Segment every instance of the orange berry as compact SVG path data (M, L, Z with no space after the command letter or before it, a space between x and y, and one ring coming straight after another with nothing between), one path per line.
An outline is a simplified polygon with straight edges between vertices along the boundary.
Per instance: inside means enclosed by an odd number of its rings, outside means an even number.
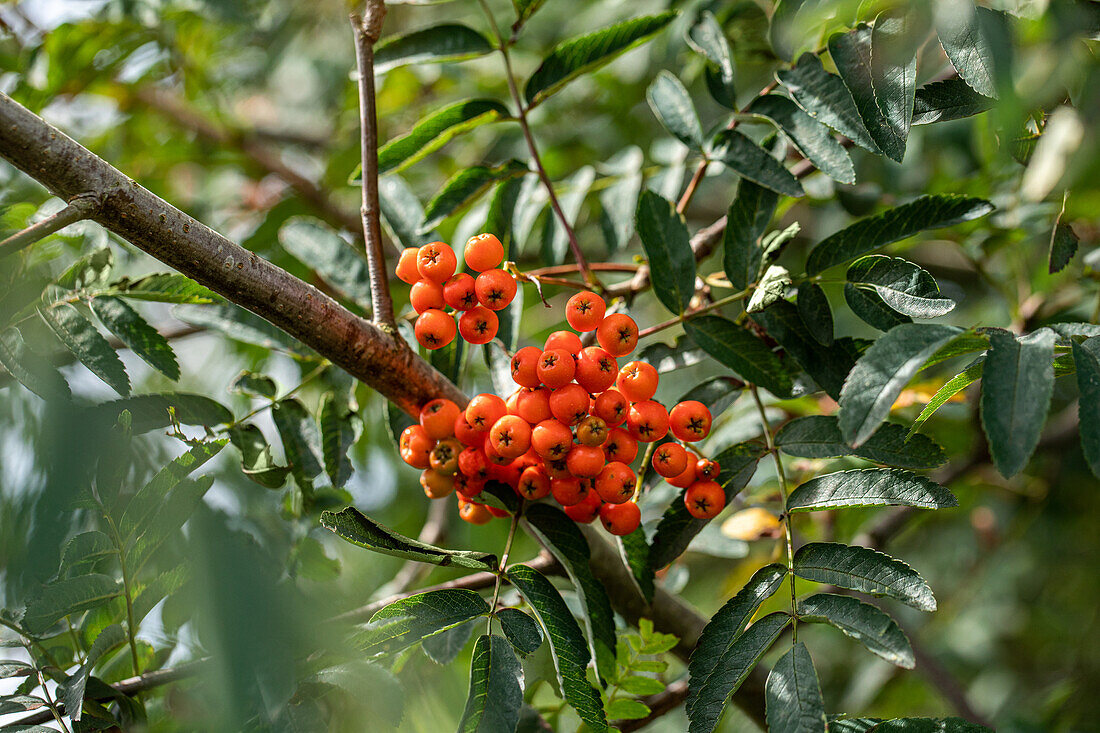
M577 424L587 416L590 400L588 393L578 384L570 383L556 389L549 396L549 406L553 417L563 424L571 426Z
M694 442L706 438L710 431L712 422L712 417L708 408L701 402L691 400L678 403L669 413L670 427L675 437L686 442Z
M419 248L417 256L417 268L421 277L441 284L448 280L454 273L457 265L456 255L450 246L442 242L433 242Z
M601 418L591 415L578 422L576 429L576 437L578 444L596 447L603 445L606 442L609 431L607 425Z
M512 459L517 458L526 452L531 446L531 426L522 418L516 415L505 415L496 421L490 431L489 436L493 447L501 456Z
M458 311L467 311L478 305L478 301L475 291L475 282L473 277L466 273L458 273L447 280L442 286L443 299L445 304Z
M459 514L462 519L467 522L474 525L484 525L491 521L493 516L485 505L469 501L459 498Z
M639 361L632 361L621 368L617 376L616 387L621 394L631 402L644 402L653 398L658 386L659 378L657 370L649 364Z
M563 349L550 349L543 352L537 364L536 371L541 382L552 388L558 388L570 383L573 379L576 368L576 363L571 353Z
M638 452L638 443L627 431L618 427L609 430L608 437L603 446L604 453L608 461L616 461L628 464L634 460Z
M641 442L656 442L667 435L669 424L668 414L662 404L652 400L632 404L628 411L627 418L627 427L632 437Z
M459 317L458 328L464 340L470 344L479 345L485 344L492 340L498 332L499 322L496 312L479 305L465 312Z
M443 287L438 283L423 279L414 283L410 291L410 303L418 314L422 314L426 311L432 309L442 310L445 304Z
M468 447L480 447L484 441L484 432L475 429L466 421L465 411L460 411L455 421L454 430L455 437L464 445Z
M453 476L458 469L458 458L463 449L462 444L453 437L440 440L429 454L429 464L431 469L443 475Z
M550 401L551 397L550 390L545 388L531 390L522 389L517 392L516 401L516 408L514 412L532 425L536 425L553 417Z
M572 433L568 427L555 419L548 419L537 424L532 431L531 445L535 452L540 456L547 459L564 459L571 449L573 440Z
M474 397L466 407L465 414L467 423L474 429L483 433L488 431L497 421L507 413L506 403L499 396L487 393L482 393Z
M457 330L454 319L442 310L436 309L430 309L420 314L416 321L414 329L416 338L421 345L430 350L434 350L442 348L449 344L455 337Z
M415 284L421 277L417 266L418 254L419 248L413 247L403 249L396 270L396 275L402 281L411 285Z
M626 464L619 462L610 462L603 468L596 479L595 487L597 492L604 501L613 504L620 504L630 499L635 493L637 476Z
M596 491L589 491L581 501L573 505L564 507L563 510L565 514L575 522L587 524L592 522L598 515L603 502Z
M468 447L459 454L457 459L458 469L467 479L484 482L489 476L489 461L481 447Z
M568 469L576 478L588 478L597 476L603 468L606 462L606 458L603 450L597 447L578 445L574 445L566 457L566 462Z
M720 472L720 467L717 461L703 458L696 461L696 474L699 479L716 479Z
M481 479L468 477L461 473L456 473L454 477L456 493L463 499L469 500L478 495L483 491L485 484L485 480Z
M559 330L554 332L549 335L544 345L544 351L548 351L554 349L562 349L573 355L579 355L583 347L583 343L578 335L570 331Z
M419 416L420 424L432 439L439 440L453 436L455 432L455 423L461 411L453 401L445 398L437 398L426 403L421 409Z
M553 479L561 479L574 478L568 469L566 459L564 457L556 459L543 458L543 464L547 471L549 476Z
M471 237L467 240L464 250L464 261L470 269L480 272L486 271L496 267L501 263L504 257L504 247L495 235L487 233L483 233Z
M604 420L609 427L614 427L620 425L626 420L627 412L629 407L628 400L617 389L607 389L596 397L594 403L594 414Z
M530 466L522 471L516 489L523 498L532 501L540 499L550 494L551 488L551 480L545 468L541 466Z
M581 350L576 361L575 380L588 392L592 394L599 394L610 388L614 383L618 373L617 360L600 347L592 346Z
M602 524L609 533L619 536L630 534L639 528L641 517L640 510L636 503L632 501L618 504L604 504L600 509L599 514Z
M479 302L485 307L495 311L501 310L509 305L515 297L518 287L514 278L503 270L495 269L490 269L478 275L475 281L475 291Z
M432 499L440 499L450 495L454 490L455 486L453 477L442 474L430 468L423 471L420 478L420 483L426 495Z
M655 449L652 459L652 466L659 475L666 478L673 478L683 473L689 462L689 457L685 449L676 443L669 442L660 445Z
M631 353L637 345L638 337L638 326L632 318L622 313L616 313L605 317L597 329L597 339L600 345L612 356L621 357Z
M403 461L414 468L423 469L428 468L430 452L434 446L434 441L423 427L419 425L412 425L404 429L399 438L399 451Z
M684 501L688 511L693 517L700 519L710 519L718 515L724 507L726 502L724 491L718 483L712 480L701 480L690 485L685 492Z
M567 478L557 478L551 479L550 486L550 490L553 497L559 504L566 507L574 505L583 500L589 492L587 485L583 483L578 479L574 477Z
M695 463L689 460L684 472L674 477L666 478L666 482L671 485L678 488L686 488L697 480L696 469Z
M566 310L566 319L570 326L581 333L595 330L603 320L606 308L606 304L600 296L588 291L583 291L574 295L567 301Z
M535 388L541 386L542 382L538 375L537 369L539 360L542 355L542 351L536 347L529 346L519 349L513 357L511 363L511 375L514 382L522 387Z

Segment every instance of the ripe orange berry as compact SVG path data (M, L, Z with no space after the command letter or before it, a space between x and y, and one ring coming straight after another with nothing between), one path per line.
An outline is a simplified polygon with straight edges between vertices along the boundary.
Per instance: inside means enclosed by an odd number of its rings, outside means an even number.
M456 493L463 499L469 500L478 495L482 492L486 483L484 479L472 478L460 473L456 473L454 477Z
M417 317L414 329L415 335L421 345L430 350L434 350L442 348L449 344L455 337L457 330L454 319L442 310L430 308Z
M688 463L683 473L673 477L667 478L666 482L671 485L678 488L686 488L697 480L696 469L695 463L688 459Z
M568 427L555 419L548 419L537 424L532 431L531 445L534 450L539 456L548 459L563 459L568 454L572 447L573 439L572 433Z
M549 398L549 406L553 417L563 424L571 426L577 424L587 416L590 400L588 393L578 384L570 383L552 391Z
M396 268L396 275L402 281L411 285L416 283L421 277L417 265L418 254L419 248L411 247L403 250Z
M716 479L720 472L720 467L717 461L703 458L696 461L696 474L699 479Z
M499 465L493 465L490 469L490 479L507 485L514 490L518 483L522 472L522 468L517 460L511 460L506 463Z
M414 468L425 469L429 467L429 456L435 442L421 425L411 425L404 430L399 437L399 452L403 461Z
M583 347L583 343L578 335L570 331L559 330L554 332L549 335L544 345L544 351L548 351L554 349L562 349L572 355L579 355Z
M604 501L613 504L620 504L630 499L635 493L637 476L626 464L615 461L607 464L601 471L596 479L595 487L597 492Z
M592 394L599 394L610 388L614 383L618 373L617 360L600 347L593 346L582 349L578 356L576 363L575 379L586 391Z
M581 501L573 505L564 507L563 510L566 515L575 522L587 524L592 522L599 514L599 510L603 503L597 492L593 491L589 491Z
M630 534L639 528L641 517L640 510L636 503L632 501L618 504L604 504L600 509L599 514L602 524L609 533L619 536Z
M654 442L660 440L668 433L669 421L668 413L660 403L651 400L632 404L627 415L627 427L632 437L641 442Z
M600 345L612 356L621 357L631 353L637 345L638 337L638 326L632 318L622 313L617 313L605 317L597 329L597 339Z
M467 421L464 411L460 411L455 421L454 428L454 436L464 445L468 447L479 447L483 444L485 436L483 432L474 429Z
M555 478L551 480L550 485L551 494L556 501L563 506L568 507L576 504L583 500L589 492L587 485L583 483L578 479L574 477L567 478Z
M443 309L445 304L443 287L438 283L424 279L416 281L410 290L410 303L417 313L421 314L430 309Z
M626 419L629 406L627 399L616 389L607 389L596 397L594 403L594 414L604 420L609 427L614 427L622 424Z
M631 402L642 402L652 399L658 387L659 377L657 370L652 366L644 362L638 361L632 361L621 368L617 376L616 387L620 393Z
M583 291L574 295L567 301L566 310L566 319L570 326L581 333L595 330L603 320L606 308L606 304L600 296L588 291Z
M493 447L501 456L512 459L517 458L526 452L531 446L532 427L522 418L516 415L505 415L496 421L490 431L489 436Z
M445 398L437 398L426 403L421 409L419 416L420 424L432 439L439 440L453 436L455 432L455 423L461 411L453 401Z
M417 256L417 268L421 277L441 284L448 280L454 273L457 265L456 255L450 246L442 242L433 242L419 248Z
M603 450L597 447L574 445L566 457L566 462L568 469L576 478L588 478L597 476L604 467L606 460Z
M543 464L547 471L549 476L553 479L559 479L574 478L568 469L566 459L564 457L556 459L543 458Z
M576 438L578 443L582 445L597 447L603 445L607 440L609 431L607 425L601 418L591 415L578 422L576 429Z
M471 237L467 240L464 250L464 261L470 269L480 272L486 271L496 267L501 263L504 257L504 247L495 235L487 233L483 233Z
M458 456L458 470L469 479L483 482L489 478L489 461L481 447L467 447Z
M708 408L701 402L690 400L679 403L669 412L670 422L670 427L675 437L686 442L694 442L706 438L710 431L712 422L712 417Z
M511 303L517 292L518 287L514 278L503 270L491 269L479 274L475 280L475 291L479 302L485 307L495 311L501 310Z
M550 494L551 488L551 480L545 468L541 466L531 466L523 470L515 490L524 498L531 501L540 499Z
M482 447L490 466L489 470L491 479L498 478L499 474L498 467L512 463L513 459L502 455L498 452L490 439L486 435L486 439Z
M700 519L710 519L718 515L724 507L726 502L724 491L718 483L712 480L700 480L690 485L684 495L684 501L688 511L693 517Z
M628 464L634 460L638 452L638 443L626 430L618 427L609 430L608 437L603 446L607 461L616 461Z
M483 433L488 431L497 421L507 413L505 402L498 395L483 393L475 396L466 407L465 414L467 423L474 429Z
M516 399L516 408L514 412L532 425L536 425L553 417L550 400L550 390L546 388L538 389L522 389L517 392Z
M689 457L686 450L676 443L669 442L660 445L655 449L652 460L652 466L659 475L666 478L673 478L683 473L689 462Z
M447 280L442 286L443 299L446 304L457 311L466 311L478 305L478 301L475 291L475 282L473 277L466 273L458 273Z
M432 499L439 499L444 498L452 493L455 487L453 477L442 474L430 468L423 471L420 478L420 483L426 495Z
M462 444L453 437L440 440L429 454L429 464L431 469L446 476L453 476L458 469L458 458L463 449Z
M486 506L478 503L464 500L460 497L459 502L459 514L462 519L467 522L474 525L486 525L493 517Z
M519 349L513 357L511 363L511 375L514 382L522 387L537 388L542 384L537 372L538 361L542 355L542 351L536 347L529 346Z
M458 327L463 339L470 344L479 345L485 344L492 340L498 332L499 320L495 312L479 305L463 313L459 318Z
M573 379L576 367L575 361L571 353L562 349L550 349L543 352L538 361L536 371L541 382L552 388L558 388L570 383Z

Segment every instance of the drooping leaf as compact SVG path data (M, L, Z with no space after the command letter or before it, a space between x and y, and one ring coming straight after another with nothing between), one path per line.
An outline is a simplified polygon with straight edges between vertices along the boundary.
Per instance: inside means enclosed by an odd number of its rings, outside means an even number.
M59 580L44 587L28 604L22 620L23 627L30 633L37 635L42 634L67 615L94 608L119 595L121 588L119 583L112 577L101 574L87 574Z
M817 675L810 655L803 642L797 642L776 662L768 677L765 688L766 716L769 733L824 733L826 726L825 710Z
M445 666L451 664L468 642L476 625L480 622L477 618L434 635L429 636L424 639L421 647L427 657L436 663Z
M837 339L832 346L824 347L812 336L804 324L795 306L785 301L779 301L761 313L753 314L752 318L804 369L825 392L835 399L839 397L844 381L855 364L855 353L852 338Z
M864 289L850 283L844 283L844 293L845 301L854 314L866 323L879 330L886 332L901 324L912 323L912 318L907 315L902 314L890 307L877 292L872 289Z
M352 507L348 507L339 512L326 511L321 514L321 524L348 542L379 553L441 566L453 565L476 570L496 570L497 558L494 554L477 552L446 550L401 535L379 524Z
M798 619L816 623L827 623L860 642L871 652L900 667L910 669L915 666L914 654L906 636L889 616L879 609L854 597L831 594L816 594L801 601L798 606Z
M921 231L947 227L978 218L991 212L995 207L985 199L953 195L927 195L874 216L865 218L831 235L821 242L810 252L806 267L807 274L816 275L833 266L847 262L884 246L907 238Z
M724 269L727 277L735 288L743 289L756 280L761 266L762 252L759 246L759 241L773 217L778 198L776 193L743 178L739 181L737 194L727 213L727 223L723 239L724 255Z
M793 513L837 508L891 505L933 509L945 508L957 506L957 500L947 489L925 477L901 469L875 468L843 471L824 475L813 478L794 489L788 497L787 510Z
M959 77L928 83L916 90L913 118L911 124L915 126L955 120L977 115L992 108L996 100L982 95L976 92Z
M527 165L515 160L511 160L494 167L480 165L461 170L449 179L444 186L428 204L425 211L423 220L417 229L417 233L427 233L485 193L494 183L522 175L528 172Z
M628 50L646 41L670 23L678 14L672 11L635 18L609 26L585 35L566 40L555 46L528 80L524 90L524 97L529 106L539 103L579 76L601 67Z
M882 108L884 101L876 91L874 71L871 56L871 48L873 31L870 25L861 24L853 30L831 36L828 42L829 52L845 85L849 90L861 117L871 137L886 156L900 163L905 153L905 137L893 126ZM915 80L915 61L913 75L908 79ZM910 88L910 97L914 90Z
M986 355L981 393L981 422L988 440L990 453L997 468L1006 477L1014 476L1024 468L1037 445L1046 420L1054 385L1053 354L1055 335L1050 329L1044 328L1018 338L1005 331L995 331L990 336L991 347Z
M1080 424L1080 436L1083 452L1094 474L1100 478L1100 337L1095 336L1079 344L1073 341L1072 351L1077 373L1077 382L1080 394L1078 409Z
M334 487L343 487L352 474L352 467L347 454L356 437L356 423L358 416L348 408L346 401L339 399L335 393L331 392L323 398L319 417L322 451L325 471Z
M113 648L126 642L127 636L122 627L115 623L103 629L96 637L78 671L68 679L63 687L64 693L63 697L67 716L74 722L81 720L83 716L83 704L87 682L92 670L101 658Z
M1054 227L1051 234L1048 273L1053 274L1059 272L1067 266L1072 259L1078 248L1079 239L1070 225L1059 222Z
M820 344L827 347L832 345L834 340L834 325L832 312L827 298L822 287L816 283L810 282L803 282L798 285L798 296L796 304L800 318L810 335Z
M183 480L218 454L226 444L225 439L194 444L190 449L167 464L130 498L118 522L119 533L127 542L142 533L165 504L169 495Z
M866 441L889 413L892 405L911 377L919 371L926 360L955 337L964 332L959 328L930 324L903 324L894 328L874 342L858 361L846 380L840 395L839 423L843 436L849 444L857 447Z
M402 65L417 63L438 63L459 61L488 54L493 50L492 43L481 34L465 25L457 24L441 24L382 39L377 45L374 52L374 71L379 74Z
M117 296L146 301L179 304L190 304L201 305L219 302L221 298L214 292L185 276L177 273L154 273L133 281L123 279L102 290L94 293L95 297L106 296Z
M26 344L21 333L13 326L0 333L0 362L10 374L26 388L43 399L70 399L71 393L68 384L59 372L45 359L31 350Z
M363 654L370 655L392 653L419 642L425 638L451 629L470 620L489 613L489 604L474 591L466 589L440 589L417 594L399 600L379 610L355 638L356 645Z
M867 441L857 448L852 448L844 442L836 416L810 415L791 420L775 434L775 445L789 455L808 458L830 458L853 455L875 462L906 469L928 469L938 467L946 461L946 456L942 448L925 435L915 435L909 438L905 426L894 423L886 423L880 426Z
M651 564L651 545L643 532L632 532L626 535L616 538L619 549L624 562L629 569L639 590L648 603L652 603L656 589L655 580L655 571Z
M84 413L85 418L111 427L125 410L131 414L131 430L135 435L170 426L173 415L176 422L187 425L197 425L213 427L233 422L233 413L222 404L203 395L180 392L168 392L133 396L104 403L88 408Z
M790 273L784 267L777 265L771 265L761 277L760 281L746 305L746 313L756 313L762 311L785 296L787 288L792 284Z
M939 408L953 397L983 375L985 357L981 356L969 364L962 372L946 382L944 384L927 404L910 428L908 435L912 436Z
M955 69L966 83L980 94L989 97L998 97L998 79L1004 74L1005 59L998 59L1000 52L995 26L1001 22L1001 14L983 7L977 7L973 0L959 0L951 3L941 3L937 5L936 22L939 41Z
M798 198L804 195L803 188L796 178L779 162L766 151L750 139L736 130L722 129L710 143L710 157L723 163L742 177L782 195Z
M833 179L843 183L854 183L856 179L854 167L847 151L833 136L826 126L809 115L788 98L773 93L757 98L749 105L748 112L766 117L774 122L790 139L803 155L818 169Z
M661 70L646 90L646 97L652 111L667 131L685 145L694 150L701 150L703 143L703 132L693 103L687 90L679 79L666 70Z
M58 574L60 578L69 577L84 572L97 562L107 557L118 554L114 544L108 536L102 532L94 530L77 534L66 544L62 557Z
M731 110L738 109L734 79L734 70L731 49L721 26L709 10L704 10L688 28L686 32L686 40L690 47L707 60L705 72L708 89L716 102Z
M694 293L696 276L695 257L690 245L690 237L684 220L671 203L651 191L644 190L639 198L636 216L636 228L641 240L652 270L662 275L653 279L654 292L665 307L677 315L685 310Z
M71 305L63 303L50 307L39 307L38 312L40 316L67 349L92 372L124 397L130 394L129 378L120 358L107 340L95 327L92 323Z
M139 314L125 302L117 297L105 296L91 299L90 307L102 324L124 343L128 346L133 353L173 381L178 380L180 375L179 366L172 348L165 337L158 332Z
M292 474L300 482L311 483L314 478L322 472L321 461L321 440L316 422L300 401L293 397L276 402L271 409L271 414L282 441L287 462Z
M507 639L518 652L525 655L535 652L541 645L543 641L542 631L537 622L529 615L523 611L515 608L504 608L496 612L496 616Z
M604 708L598 692L586 679L585 670L591 657L580 628L559 593L544 575L525 565L515 565L508 569L507 577L534 611L549 643L560 688L565 701L571 705L589 728L600 733L608 731Z
M924 579L911 567L902 561L870 548L836 543L814 542L803 545L796 553L794 559L794 574L805 579L849 589L875 596L889 596L922 611L935 611L937 606L933 592Z
M455 137L484 124L495 122L510 117L507 108L493 99L473 99L455 103L433 113L420 121L405 135L390 141L378 150L378 173L383 174L392 170L399 172L442 147Z
M370 278L365 259L356 250L353 245L343 239L333 230L320 220L311 217L299 216L287 220L280 228L278 234L279 242L286 251L308 267L312 268L347 297L362 305L370 305Z
M461 733L509 733L516 730L523 701L524 676L522 667L510 645L504 638L496 635L483 635L476 641L471 662L470 685L466 706L458 728Z
M792 388L791 375L773 351L762 341L746 329L730 320L719 316L703 315L688 320L683 324L687 335L705 351L746 381L763 387L778 397L790 397Z
M776 75L780 83L787 88L795 102L809 115L845 136L861 147L875 154L883 154L868 131L862 119L851 94L841 78L825 70L821 61L816 54L806 52L791 69L778 71Z
M870 287L892 309L904 315L916 318L934 318L944 315L954 309L956 302L941 295L938 285L931 274L907 260L880 255L869 255L856 260L848 269L846 277L849 282L860 287Z

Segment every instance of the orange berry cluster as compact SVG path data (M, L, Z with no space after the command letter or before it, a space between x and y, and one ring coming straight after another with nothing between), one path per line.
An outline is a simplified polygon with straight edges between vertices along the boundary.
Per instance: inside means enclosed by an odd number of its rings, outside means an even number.
M668 410L654 398L660 378L655 367L637 360L620 367L617 360L630 354L638 344L638 325L627 314L607 314L603 298L588 291L575 294L566 305L566 319L573 330L595 333L598 345L585 347L577 332L563 330L552 333L541 349L531 346L518 349L511 361L511 377L519 388L506 399L485 392L474 397L463 411L451 400L435 399L422 407L418 423L403 430L398 443L402 460L423 472L420 480L426 494L434 500L458 493L460 517L476 525L507 513L476 500L490 480L508 485L524 500L535 501L551 496L575 522L590 523L598 516L609 533L625 536L640 525L640 511L634 499L640 481L633 467L641 443L656 444L671 433L675 440L661 443L652 450L652 469L674 486L685 489L684 500L688 511L697 518L712 519L725 505L725 493L716 480L720 467L714 460L698 459L682 445L704 439L710 432L712 417L705 404L689 399ZM499 264L499 243L491 234L472 238L464 252L468 266ZM446 245L438 243L415 250L418 270L426 279L453 272L454 257L440 270L434 269ZM510 301L515 292L514 281L504 300ZM418 318L417 337L425 343ZM434 309L422 311L421 320Z
M496 313L511 303L517 292L516 280L503 270L497 268L504 258L504 249L497 237L491 234L482 234L470 238L466 243L463 255L467 268L478 273L476 278L466 272L455 274L458 262L454 250L444 242L433 242L418 248L406 248L402 253L396 271L398 278L411 285L410 302L418 314L414 330L418 343L431 350L445 347L459 334L470 344L486 344L496 336L499 325ZM459 314L457 328L452 314L445 311L446 306Z

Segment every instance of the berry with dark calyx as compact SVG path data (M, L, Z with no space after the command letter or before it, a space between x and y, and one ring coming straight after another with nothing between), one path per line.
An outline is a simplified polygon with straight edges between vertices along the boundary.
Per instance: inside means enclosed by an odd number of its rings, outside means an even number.
M436 350L444 347L453 341L457 332L457 328L453 317L438 309L430 309L421 314L417 319L414 328L415 336L421 345L430 350Z
M539 360L542 355L542 351L536 347L529 346L519 349L513 357L511 363L511 375L514 382L522 387L535 388L543 385L537 371Z
M572 477L566 478L551 478L550 487L551 494L556 501L564 507L572 506L583 500L589 492L587 485L581 482L578 478Z
M622 503L632 498L635 492L637 478L635 474L626 464L619 462L610 462L602 469L595 481L596 491L605 502L616 504Z
M504 255L503 245L495 235L488 233L483 233L470 237L466 242L463 255L466 265L472 270L483 272L496 267L503 261Z
M478 480L483 482L489 478L489 461L481 447L468 447L461 452L458 456L458 470L469 479L474 480Z
M656 442L667 435L669 422L668 414L662 404L652 400L632 404L628 411L627 418L627 427L632 437L641 442Z
M459 508L459 514L462 519L467 522L474 525L484 525L491 521L493 516L485 505L465 500L460 497L458 502Z
M410 285L414 284L421 279L417 264L419 248L413 247L403 249L395 272L398 278L402 281Z
M638 337L638 326L632 318L622 313L607 315L600 324L596 331L598 344L614 357L626 356L634 350L637 345Z
M616 388L629 402L644 402L651 399L656 392L659 381L659 376L655 368L648 364L640 361L633 361L621 367L616 380Z
M547 471L549 476L553 479L574 478L568 468L565 457L555 459L543 458L543 464Z
M423 279L414 283L410 291L410 304L419 315L431 309L442 310L445 304L444 289L440 284L429 280Z
M553 417L550 403L551 391L544 387L537 389L520 389L516 395L516 408L513 412L534 426Z
M638 442L624 429L618 427L609 429L608 438L602 446L608 461L617 461L627 464L633 462L638 452Z
M452 476L444 475L430 468L423 471L420 478L421 485L426 495L432 499L440 499L450 495L454 491L455 483Z
M556 389L550 394L549 401L550 410L554 418L563 424L571 426L579 423L587 416L590 403L590 398L587 392L578 384L570 383Z
M688 512L694 517L700 519L710 519L718 515L724 507L726 502L724 491L718 483L712 480L700 480L690 485L685 492L684 501Z
M466 407L465 414L467 423L475 430L482 432L488 432L497 421L507 413L506 403L498 395L483 393L475 396Z
M453 401L445 398L437 398L426 403L421 409L419 416L419 422L431 439L439 440L453 436L455 432L455 423L461 411Z
M618 374L618 367L616 359L599 347L594 346L582 349L576 361L575 379L586 391L592 394L599 394L610 388L614 384Z
M531 445L532 427L522 418L516 415L505 415L497 420L490 430L489 438L493 447L501 456L512 459L517 458L527 452Z
M538 423L532 430L531 444L533 449L537 454L545 459L564 459L572 448L573 442L573 436L569 427L554 419L549 419Z
M609 533L618 536L623 536L631 533L638 529L641 518L640 509L633 500L618 504L604 504L599 511L600 521Z
M475 282L473 277L467 273L458 273L447 280L442 287L443 299L445 304L458 311L468 311L479 304L475 290Z
M487 436L482 449L490 465L490 479L500 474L493 468L509 464L514 460L498 453L491 440Z
M574 357L578 356L583 348L583 344L579 336L571 331L560 330L554 332L549 335L544 345L544 351L548 351L554 349L562 349Z
M670 420L670 428L677 439L687 442L694 442L706 438L709 434L712 422L712 416L708 408L701 402L690 400L675 405L669 414Z
M403 461L414 468L425 469L429 467L430 452L434 446L434 442L425 429L420 425L412 425L404 429L399 438L399 452Z
M622 424L626 420L629 402L617 389L609 389L596 396L594 404L594 414L604 420L609 427L614 427Z
M457 265L457 258L452 248L444 242L432 242L419 248L417 256L417 268L421 277L441 284L448 280L455 272Z
M655 449L652 459L652 466L659 475L665 478L673 478L683 473L689 462L689 457L686 450L676 443L668 442L660 445Z
M459 319L458 325L459 331L465 341L474 345L483 345L492 340L497 334L499 326L499 320L496 313L482 306L478 305L462 313Z
M717 461L703 458L696 461L696 474L699 479L716 479L720 472L720 467Z
M509 305L516 295L518 288L516 281L512 276L502 270L496 269L491 269L479 274L475 280L475 291L480 304L492 310L497 311L501 310Z
M483 491L486 481L485 479L473 478L466 476L461 473L456 473L454 477L456 493L463 499L469 500L478 495Z
M599 514L600 507L602 506L603 502L596 491L589 491L583 499L579 502L570 506L564 506L563 510L566 515L575 522L586 524L591 523Z
M550 494L551 488L551 480L545 468L541 466L532 466L523 470L516 488L517 494L530 501L538 500Z
M595 447L602 446L608 438L609 430L606 424L601 418L590 415L581 420L576 427L576 439L578 443L582 445Z
M454 435L462 444L468 447L479 447L483 444L485 436L484 432L475 429L467 423L465 412L460 410L454 424Z
M537 364L537 373L542 383L551 388L559 388L571 382L575 374L576 364L572 354L563 349L550 349L543 352Z
M566 457L566 462L568 469L573 476L580 478L588 478L597 476L603 468L606 462L606 456L601 448L581 445L574 445Z
M588 291L582 291L572 296L568 301L566 307L566 319L570 326L581 333L595 330L603 320L606 308L606 304L600 296Z
M429 464L431 469L443 475L453 476L458 469L458 458L464 449L459 441L452 437L439 441L431 451L429 457Z

